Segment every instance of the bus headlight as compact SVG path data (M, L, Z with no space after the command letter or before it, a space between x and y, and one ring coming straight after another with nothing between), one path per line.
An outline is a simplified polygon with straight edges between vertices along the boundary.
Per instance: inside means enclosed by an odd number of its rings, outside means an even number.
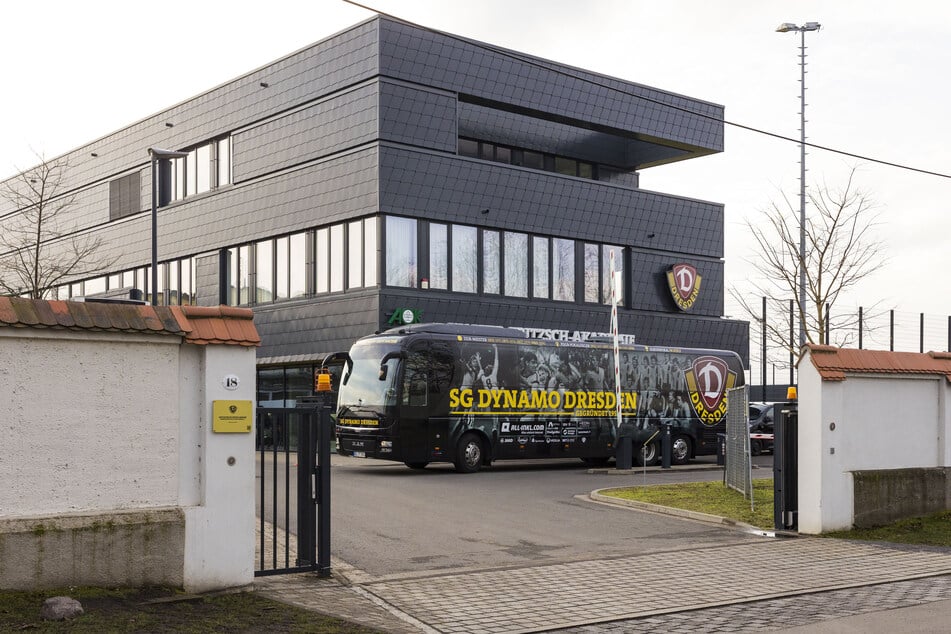
M392 448L392 441L385 440L381 440L380 443L380 447L383 448Z

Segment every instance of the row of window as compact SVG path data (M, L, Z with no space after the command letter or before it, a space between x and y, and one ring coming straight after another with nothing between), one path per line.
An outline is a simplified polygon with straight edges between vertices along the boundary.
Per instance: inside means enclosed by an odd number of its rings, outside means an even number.
M151 266L146 266L55 287L51 294L51 299L66 299L106 294L118 291L137 289L144 291L142 299L151 304ZM158 284L159 292L156 303L164 305L184 305L197 304L197 279L194 258L188 257L158 264Z
M610 258L613 250L615 270L623 275L622 247L593 243L578 244L574 240L481 228L466 225L425 222L409 218L386 216L385 283L390 286L434 288L464 293L477 293L572 302L611 303ZM582 293L579 298L576 277L583 277ZM618 289L620 300L623 282ZM580 263L582 274L577 276Z
M162 183L163 191L160 200L162 205L212 190L232 182L231 137L227 136L209 142L190 149L185 157L170 159L171 168L168 177L168 181Z
M338 292L354 288L377 286L378 232L378 219L372 217L235 247L224 251L227 284L224 301L230 305L264 304L318 294Z
M566 157L468 138L460 137L458 141L458 155L515 165L524 167L591 179L597 179L597 172L595 164Z
M379 285L446 290L461 293L553 300L567 302L610 303L612 290L610 272L613 268L619 275L618 300L623 301L623 247L463 225L429 222L387 215L383 219L385 240L380 239L380 218L371 217L233 247L222 251L221 302L231 305L258 305ZM145 289L145 300L150 301L151 267L147 266L58 287L53 295L59 299L100 294L127 288ZM197 283L194 257L160 263L158 304L195 304ZM381 263L384 274L380 281L378 273Z

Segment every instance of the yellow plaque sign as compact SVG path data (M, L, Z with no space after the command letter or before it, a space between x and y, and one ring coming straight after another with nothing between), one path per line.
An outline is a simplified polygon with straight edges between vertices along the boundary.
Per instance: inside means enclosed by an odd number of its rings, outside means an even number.
M214 400L213 405L213 431L221 433L251 433L253 419L252 400Z

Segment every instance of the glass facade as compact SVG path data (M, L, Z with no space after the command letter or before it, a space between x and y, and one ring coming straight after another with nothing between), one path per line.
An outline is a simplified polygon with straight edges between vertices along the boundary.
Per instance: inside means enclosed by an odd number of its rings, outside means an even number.
M588 303L611 303L610 254L614 250L616 270L623 276L623 247L463 225L421 221L393 216L383 216L387 244L381 244L378 235L379 217L370 217L259 241L223 250L222 296L228 305L259 305L377 286L378 268L384 269L386 286L416 288L424 277L430 289L464 293ZM159 263L159 304L195 304L198 285L194 257ZM145 289L145 301L150 301L150 267L146 266L68 284L55 288L52 295L59 299L104 293L123 287ZM424 228L428 237L420 253L419 230ZM421 278L416 262L425 257L426 266Z

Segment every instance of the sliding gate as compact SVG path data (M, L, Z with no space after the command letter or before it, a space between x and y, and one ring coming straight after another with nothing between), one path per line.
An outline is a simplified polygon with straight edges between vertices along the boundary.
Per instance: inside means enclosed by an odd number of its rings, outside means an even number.
M330 576L330 450L333 432L329 408L318 404L308 404L297 408L258 408L256 424L256 468L257 486L256 495L257 531L255 576L261 576L299 572L317 572L319 576Z

